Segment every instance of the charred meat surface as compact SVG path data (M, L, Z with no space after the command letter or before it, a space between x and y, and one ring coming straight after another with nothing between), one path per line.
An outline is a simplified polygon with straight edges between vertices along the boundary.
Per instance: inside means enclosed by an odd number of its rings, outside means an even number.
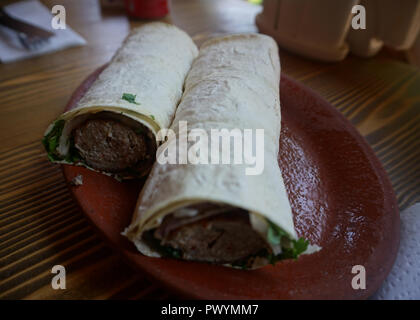
M115 120L107 119L89 119L73 131L75 146L86 163L94 169L110 172L120 172L134 167L141 161L147 158L148 149L147 146L147 138L143 135L138 134L131 128Z
M181 251L183 259L217 263L231 263L248 257L267 247L266 243L261 237L252 227L249 220L249 215L247 211L227 206L213 206L213 212L217 212L217 209L222 209L222 213L210 214L212 205L205 204L200 205L205 206L196 216L178 218L172 214L166 217L159 228L155 230L154 234L155 238L160 239L162 245L171 247Z

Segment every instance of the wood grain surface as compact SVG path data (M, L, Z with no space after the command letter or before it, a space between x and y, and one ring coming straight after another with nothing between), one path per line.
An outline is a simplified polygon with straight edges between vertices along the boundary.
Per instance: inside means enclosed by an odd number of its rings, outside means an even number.
M67 8L67 23L89 42L85 47L74 48L23 61L0 66L0 299L163 299L174 296L143 275L130 269L96 234L71 198L59 167L48 162L40 143L41 137L49 122L61 113L71 94L84 78L97 68L109 60L132 26L141 25L142 21L129 21L121 11L101 10L96 0L71 0L65 1L42 1L50 8L55 4L62 4ZM332 64L310 61L281 50L282 72L302 82L327 99L351 121L366 138L387 170L402 209L420 200L420 71L401 60L399 56L383 52L376 58L367 60L351 56L340 63ZM255 31L254 18L260 7L238 0L172 0L171 16L164 19L184 28L198 44L216 34ZM53 290L51 286L51 268L57 264L65 265L67 273L67 290Z

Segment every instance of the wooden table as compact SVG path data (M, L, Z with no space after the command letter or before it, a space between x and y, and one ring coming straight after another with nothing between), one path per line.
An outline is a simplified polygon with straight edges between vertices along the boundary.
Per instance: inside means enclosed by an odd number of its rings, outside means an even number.
M128 20L121 11L101 10L96 0L71 0L65 1L42 1L50 8L55 4L64 4L67 10L67 22L87 40L87 46L67 50L15 63L0 66L0 298L51 299L109 299L129 298L162 299L171 295L142 274L132 271L94 232L70 196L59 167L48 162L40 144L41 137L49 122L61 113L70 95L87 75L110 59L131 27L142 23ZM367 139L388 171L398 197L400 208L405 208L420 199L420 72L386 52L373 59L365 60L351 56L341 63L332 64L309 61L281 50L282 71L312 88L327 99L350 119ZM203 1L172 0L171 17L165 19L183 28L199 43L214 33L223 33L255 31L254 18L260 7L238 0ZM67 273L67 290L53 290L51 286L51 268L57 264L65 265Z

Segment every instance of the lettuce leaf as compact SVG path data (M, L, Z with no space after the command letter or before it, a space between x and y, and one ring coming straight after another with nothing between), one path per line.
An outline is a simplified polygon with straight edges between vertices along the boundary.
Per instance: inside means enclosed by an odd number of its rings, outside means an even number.
M59 144L60 137L61 137L65 122L65 120L56 120L54 123L53 127L48 134L44 136L42 142L47 153L49 160L53 162L53 161L57 161L62 160L58 153L57 153L56 149Z
M64 158L58 154L57 149L62 132L65 124L65 120L56 120L51 131L43 138L42 142L44 146L47 153L48 158L51 162L64 160L69 163L75 163L80 162L81 158L77 150L74 145L74 138L70 136L69 145L69 149L68 153Z

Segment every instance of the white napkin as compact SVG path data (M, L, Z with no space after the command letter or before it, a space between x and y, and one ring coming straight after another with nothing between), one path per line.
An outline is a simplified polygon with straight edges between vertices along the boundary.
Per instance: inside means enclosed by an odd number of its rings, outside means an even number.
M381 287L371 298L381 300L409 300L420 299L420 203L416 203L415 205L401 212L401 221L400 248L395 263L391 272Z
M16 32L10 29L0 25L0 62L7 63L36 56L74 46L78 46L86 44L85 40L67 25L65 29L54 30L51 25L52 16L51 11L37 0L30 0L10 4L3 8L7 13L16 18L55 33L55 36L51 37L46 45L31 51L24 48L19 41Z

